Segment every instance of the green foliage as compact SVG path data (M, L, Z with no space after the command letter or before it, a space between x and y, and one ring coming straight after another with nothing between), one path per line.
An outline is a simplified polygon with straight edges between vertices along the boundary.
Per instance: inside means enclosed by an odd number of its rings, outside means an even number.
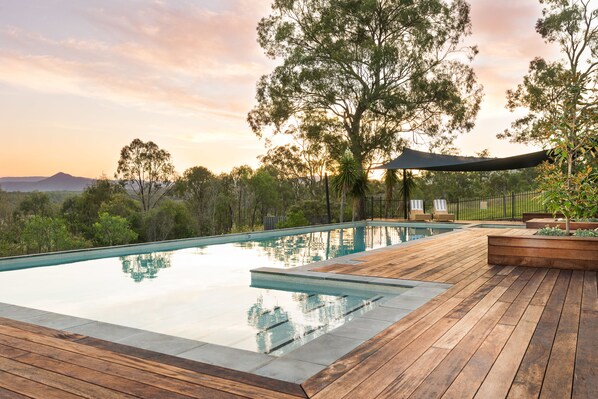
M188 209L183 203L170 200L164 200L156 207L145 214L143 220L143 236L146 241L161 241L170 239L191 237L195 235L195 231L190 213Z
M196 166L186 170L181 179L177 182L176 189L177 194L186 200L190 211L194 218L198 233L201 235L206 235L213 234L214 226L212 214L209 210L214 208L215 193L217 190L217 179L215 175L205 167L200 166Z
M120 216L115 216L111 215L106 212L104 212L99 215L99 220L93 225L94 235L94 243L99 246L108 246L128 244L135 241L138 237L137 233L130 229L128 220Z
M17 216L29 216L31 215L48 217L53 215L53 210L51 205L49 196L45 193L38 192L34 192L27 195L20 203L16 212Z
M127 274L136 282L140 282L146 279L152 279L157 277L159 270L170 267L171 266L170 255L166 253L151 253L149 254L144 254L121 257L120 259L122 266L122 271Z
M565 231L558 227L545 227L540 229L539 229L536 234L538 235L545 236L566 236L567 234Z
M87 239L92 240L94 237L93 225L98 220L98 216L103 206L112 201L117 196L122 196L127 195L121 186L110 181L106 178L102 177L87 187L80 196L67 198L63 203L60 212L61 215L65 220L71 232L76 235L82 235ZM126 217L124 214L120 216Z
M353 188L360 178L360 174L359 167L350 151L346 151L344 155L338 161L337 173L331 178L331 185L333 189L340 197L341 201L339 217L339 222L343 223L345 199L348 194L351 194Z
M313 200L322 195L321 184L318 183L324 178L325 165L331 161L331 157L329 151L327 127L323 124L318 124L313 121L305 121L301 126L290 128L286 133L292 136L294 143L269 148L266 155L262 156L260 160L264 166L275 169L278 176L283 176L292 182L295 192L301 190L300 184L305 181L310 194Z
M523 107L529 110L528 114L516 120L511 129L498 136L501 138L509 138L516 142L540 144L546 146L550 145L557 121L562 119L563 115L569 115L569 120L575 120L575 126L569 133L571 138L584 131L596 131L596 114L598 106L595 85L598 78L598 70L596 63L596 50L598 46L598 12L592 8L590 0L543 0L543 15L536 25L536 30L547 43L553 43L557 45L564 57L553 63L538 57L531 61L528 73L521 84L514 90L507 91L508 107L512 111Z
M310 225L309 220L305 217L304 212L300 209L293 209L288 212L284 221L278 223L277 228L287 228L305 226Z
M306 125L322 139L332 157L339 158L344 148L349 148L358 166L359 174L376 162L403 147L407 140L402 133L426 135L434 144L451 142L455 131L471 129L479 107L481 89L470 66L458 60L466 58L472 60L477 50L462 43L464 37L470 33L469 5L464 1L425 0L416 2L398 1L313 0L285 1L274 1L271 15L261 20L258 26L259 43L268 56L282 61L271 74L261 78L257 86L257 105L249 114L248 119L254 132L259 136L274 126L275 132L294 135Z
M591 7L589 0L574 0L568 1L544 0L543 17L537 22L536 29L546 42L557 44L564 57L552 63L538 57L531 62L529 72L516 90L508 92L508 108L512 110L522 107L529 109L529 113L515 122L512 128L499 137L507 137L517 142L536 143L551 147L554 164L543 166L539 187L544 191L544 202L551 211L564 213L566 220L566 232L569 233L570 218L593 216L598 209L598 181L596 157L598 153L598 117L598 98L596 88L598 77L598 65L595 60L598 47L598 11Z
M115 176L119 181L122 186L132 190L136 198L140 200L144 212L148 211L156 206L162 198L166 195L173 189L176 176L170 155L166 150L160 149L153 141L144 142L139 139L135 139L128 145L122 148L117 170Z
M23 230L20 237L21 243L26 253L37 253L57 251L87 247L88 243L70 234L65 223L62 219L35 215L25 219Z
M127 195L123 193L113 195L108 201L102 203L97 214L107 213L114 216L119 216L127 220L131 228L135 230L139 230L141 226L142 217L140 204L136 201L132 199Z
M478 172L425 172L416 177L417 183L420 187L419 197L429 201L438 198L445 198L449 201L468 198L480 198L498 196L510 193L528 192L537 190L537 184L538 168L527 168L527 169L508 171Z
M577 229L573 234L573 236L580 237L598 237L598 229L590 230L581 229Z
M598 179L591 175L593 169L589 168L583 169L569 175L567 173L559 163L543 165L543 173L540 182L540 188L543 192L543 201L545 205L551 212L555 213L559 212L563 214L567 220L593 217L598 213Z

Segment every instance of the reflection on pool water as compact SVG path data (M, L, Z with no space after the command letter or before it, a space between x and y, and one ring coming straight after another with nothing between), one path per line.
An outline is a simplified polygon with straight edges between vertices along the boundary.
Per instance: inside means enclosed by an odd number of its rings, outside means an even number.
M368 226L339 230L323 231L268 239L119 257L91 260L54 266L0 272L0 302L13 304L167 334L251 351L281 355L373 308L389 296L373 292L320 290L316 293L298 285L293 292L249 287L252 279L249 270L260 267L291 267L402 242L451 230L379 226Z

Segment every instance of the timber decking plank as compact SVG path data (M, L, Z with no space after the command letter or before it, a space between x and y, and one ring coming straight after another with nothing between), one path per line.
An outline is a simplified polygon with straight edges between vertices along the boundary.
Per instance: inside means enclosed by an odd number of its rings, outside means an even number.
M544 380L540 394L540 398L566 397L570 397L572 391L577 339L581 307L583 280L583 272L575 271L572 274L561 316L557 330Z
M126 355L124 355L76 342L61 341L55 338L44 336L40 336L22 331L21 337L34 342L74 352L81 355L85 355L150 372L200 385L218 390L235 393L241 391L250 397L269 398L294 398L298 396L277 392L272 390L225 379L221 377L207 375L157 362ZM9 335L14 331L14 328L0 325L0 334Z
M452 349L461 341L486 313L508 289L512 283L514 283L518 277L517 275L513 274L504 279L508 280L509 284L505 286L498 285L483 298L461 319L433 345L437 347L447 349Z
M450 352L450 350L435 347L431 347L410 367L391 384L387 386L376 398L407 398L422 382L434 369Z
M512 398L539 397L540 392L546 369L550 355L550 349L553 344L565 299L570 278L570 273L561 273L558 278L528 347L508 395Z
M396 377L404 372L422 356L444 332L456 323L455 319L442 318L437 322L416 340L399 352L387 362L382 365L376 364L377 369L366 378L358 385L342 397L345 398L359 398L367 396L375 397L383 391Z
M64 391L76 395L92 399L97 398L113 399L122 398L132 398L136 397L102 387L52 371L50 371L12 359L8 359L0 356L0 372L10 373L26 379Z
M483 398L557 396L580 398L598 397L598 339L598 291L595 272L575 272L552 269L492 265L487 262L487 236L530 235L535 230L515 229L465 229L359 256L360 263L330 265L316 270L336 273L442 282L454 285L314 376L301 386L92 338L0 318L0 394L43 397L93 397L101 390L123 397L125 392L146 397L189 397L318 398L388 397L393 398Z
M0 387L0 398L5 399L28 399L28 397L15 392ZM1 378L11 378L7 376L3 377Z
M73 391L73 393L80 394L83 392L88 392L90 383L94 385L98 388L98 397L108 398L112 397L116 398L124 396L129 397L139 397L151 399L171 398L174 399L187 399L191 397L186 395L181 395L171 391L162 389L140 382L99 372L89 368L55 360L47 357L32 353L17 358L16 360L20 363L53 373L59 374L65 377L75 379L86 384L81 387L81 390Z
M371 373L371 368L366 371L372 374L363 373L361 376L361 383L350 392L346 397L360 397L363 395L371 395L385 388L383 386L393 381L393 376L405 371L409 368L413 368L412 364L432 346L441 336L445 336L448 331L454 331L454 326L457 320L444 317L433 324L433 327L420 336L416 336L418 340L412 340L411 343L400 352L396 352L393 358L387 360L383 366L379 366L380 361L376 358L376 365L378 369ZM481 312L485 313L488 307L486 303L491 303L494 298L491 295L490 298L481 304ZM497 299L506 288L500 287L495 287L494 295ZM354 385L357 379L353 377L351 382ZM503 279L495 281L497 285L501 283ZM403 335L396 338L403 341ZM517 278L515 277L507 276L504 278ZM411 329L415 332L420 332L416 329ZM443 326L438 324L444 322Z
M177 357L154 352L142 349L102 340L90 337L87 337L77 342L97 348L109 350L109 351L155 362L159 364L167 365L201 374L201 375L217 377L218 381L226 381L226 385L232 388L239 386L247 385L246 390L251 389L256 389L258 393L268 396L264 390L269 390L280 393L278 397L293 397L306 398L305 392L302 390L300 385L284 381L247 373Z
M497 302L493 306L484 316L480 321L442 361L436 369L424 380L410 397L423 399L434 398L438 398L443 394L494 328L502 315L508 307L508 304L503 302Z
M450 311L459 301L449 299L439 307L414 324L412 326L421 326L421 328L412 328L406 329L405 335L399 335L392 340L387 342L384 346L362 358L356 363L354 363L349 371L331 375L327 373L320 376L312 377L313 380L308 379L308 383L303 385L309 397L320 398L336 398L344 396L382 366L394 357L397 353L405 348L416 339L424 332L430 333L427 329L431 329L430 325L435 326L442 322L444 314ZM334 385L325 380L321 380L322 377L329 377L334 378ZM444 319L444 323L453 324L457 321L453 319ZM432 331L437 334L436 330L444 328L444 324ZM324 388L319 390L322 385Z
M375 355L379 350L405 331L412 330L417 334L421 333L421 328L427 328L431 324L443 317L464 299L468 295L458 296L463 291L474 291L491 277L483 277L484 274L492 273L496 274L501 268L492 268L481 270L469 276L446 292L431 300L424 306L411 313L406 317L352 352L306 381L301 385L310 398L323 391L319 397L324 397L337 387L331 387L335 382L342 383L353 378L354 373L359 373L356 378L363 378L360 373L355 371L355 367L371 356ZM332 395L327 397L335 398Z
M541 285L547 272L547 269L538 269L538 273L535 273L533 277L528 281L524 288L514 300L511 306L503 316L500 322L502 324L510 324L515 326L519 321Z
M577 355L575 361L575 370L572 397L576 399L598 397L598 359L596 355L598 352L598 341L595 334L598 330L598 296L597 277L596 272L585 272L584 279L581 313L577 346Z
M443 395L442 399L458 399L473 398L496 359L499 355L512 333L514 328L513 326L497 324L484 342L479 348Z
M158 375L153 373L145 372L129 367L123 366L87 356L83 356L75 353L46 346L29 341L20 340L16 338L0 335L0 344L5 345L10 345L35 354L47 357L55 361L63 362L57 364L56 370L60 369L61 364L71 364L71 368L74 366L81 366L98 372L132 381L133 385L140 381L147 385L189 396L196 397L207 396L214 397L231 398L238 397L226 393L201 386L182 382L175 379ZM75 376L69 371L69 367L61 367L70 376ZM110 379L110 387L112 387L113 379Z
M492 397L505 397L509 390L532 335L543 311L543 307L530 305L524 314L520 322L515 328L512 334L477 392L475 398L484 399Z
M0 388L13 392L17 391L19 393L24 395L28 398L41 399L79 399L85 397L83 396L75 395L71 393L34 381L6 372L0 371Z

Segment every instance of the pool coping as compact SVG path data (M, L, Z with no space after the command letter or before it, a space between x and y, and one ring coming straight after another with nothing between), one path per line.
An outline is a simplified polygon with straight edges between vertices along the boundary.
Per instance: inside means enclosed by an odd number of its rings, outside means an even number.
M361 221L355 222L340 223L281 229L200 237L116 246L73 250L48 253L4 257L0 257L0 272L35 267L46 267L61 264L112 257L149 253L157 251L169 251L210 245L250 241L256 239L262 239L313 232L367 226L401 226L418 228L459 229L464 228L468 224L450 223L439 223L427 222L421 223L403 222Z
M316 282L326 286L342 284L354 287L358 285L367 287L412 288L409 291L378 305L375 309L354 318L340 327L325 333L282 356L275 356L162 334L140 329L34 309L0 302L0 316L41 326L84 335L99 339L227 368L294 383L301 383L319 372L440 294L449 289L451 284L399 279L383 278L316 272L311 270L330 264L355 264L367 252L364 251L288 269L260 268L251 270L251 275L273 283L283 281L297 283ZM368 254L387 251L400 246L406 246L436 237L430 236L406 242L367 251ZM349 227L364 225L400 225L405 223L371 222L351 223ZM441 225L454 230L443 234L457 234L463 226ZM418 227L435 228L435 225L418 223ZM280 236L281 229L273 236ZM315 228L310 231L322 231Z

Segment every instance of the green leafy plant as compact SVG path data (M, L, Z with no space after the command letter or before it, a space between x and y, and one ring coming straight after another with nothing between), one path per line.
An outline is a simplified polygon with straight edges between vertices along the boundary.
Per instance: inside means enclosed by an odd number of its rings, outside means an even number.
M344 210L347 194L352 195L356 185L361 181L358 166L349 150L348 149L338 162L337 174L332 179L331 183L332 187L340 197L341 201L340 207L339 222L343 223Z
M579 229L574 232L573 236L580 237L598 237L598 229L592 230Z
M293 209L287 213L285 220L278 223L276 228L288 228L306 226L310 224L308 219L305 216L303 211L299 209Z
M268 56L277 61L278 65L270 74L262 77L257 84L256 95L257 103L248 116L249 125L258 137L269 133L294 135L306 125L313 127L309 133L322 138L322 143L334 157L339 158L343 147L349 148L356 162L359 177L375 163L398 150L414 135L426 136L433 145L444 145L453 141L456 132L472 130L482 96L482 89L470 64L477 53L477 47L465 44L464 39L471 33L470 8L465 0L387 1L323 0L277 0L272 3L271 14L260 21L258 27L258 42ZM362 190L361 198L354 201L358 219L365 218L365 197Z
M565 231L564 231L558 227L545 227L537 231L537 235L546 236L563 236L567 235Z
M516 142L540 144L551 149L552 164L543 165L539 181L540 188L544 193L544 204L553 213L561 212L565 217L565 231L569 234L571 218L594 217L598 209L598 179L597 166L598 140L596 133L597 125L597 109L596 82L598 78L598 71L595 54L598 43L598 32L597 15L589 0L539 0L543 4L542 17L536 24L536 30L547 43L552 43L558 46L563 56L560 60L552 62L537 57L531 61L528 74L516 89L507 91L508 107L511 111L526 107L529 112L514 122L511 128L498 138L509 138Z
M135 241L138 237L137 233L130 229L129 222L124 217L111 215L106 212L102 212L99 216L98 222L94 223L93 228L95 234L94 239L95 243L100 246L108 246L128 244Z

